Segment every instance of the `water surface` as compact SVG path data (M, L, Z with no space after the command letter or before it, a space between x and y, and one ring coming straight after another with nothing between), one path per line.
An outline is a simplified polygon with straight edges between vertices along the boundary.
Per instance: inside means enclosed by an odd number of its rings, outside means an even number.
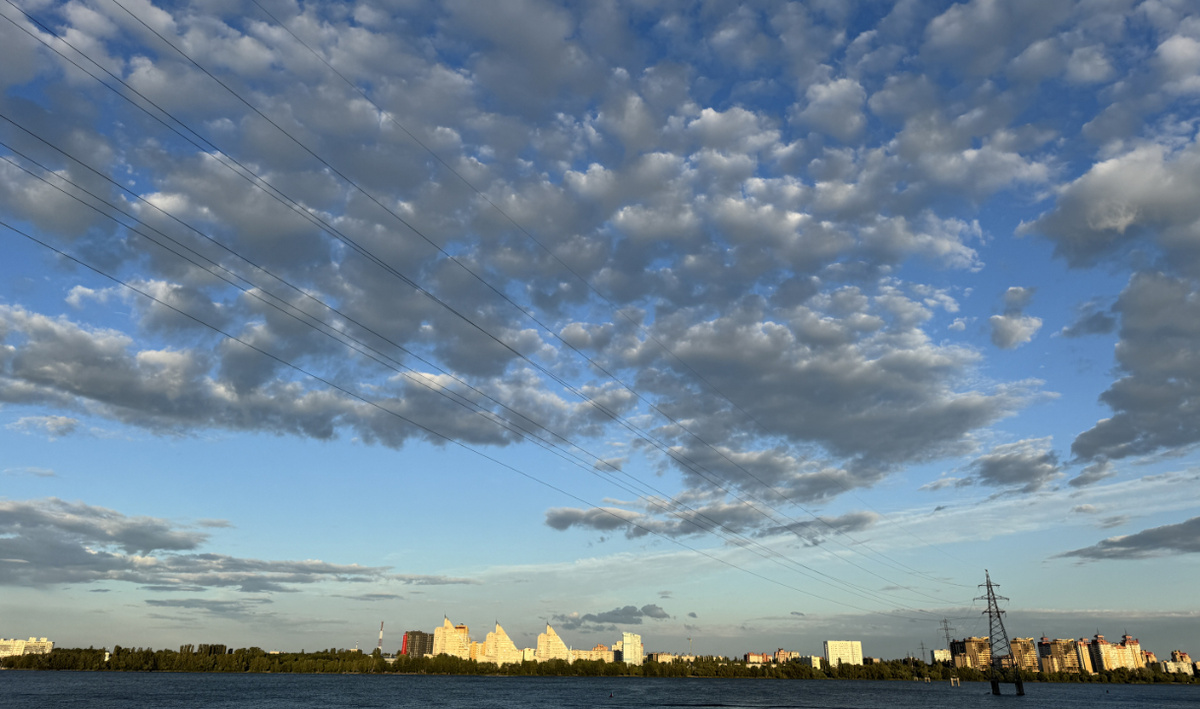
M540 709L617 707L654 709L745 708L776 709L848 709L878 707L889 709L957 709L973 707L1003 707L1020 708L1113 706L1122 709L1165 709L1200 706L1200 686L1071 684L1026 684L1026 697L1014 697L1012 685L1002 685L1003 696L993 696L987 683L965 683L960 688L944 683L814 680L492 677L384 675L320 675L75 672L10 671L0 671L0 694L8 706L108 709L139 707L190 709L236 707L243 709L310 709L380 707L400 709L534 708Z

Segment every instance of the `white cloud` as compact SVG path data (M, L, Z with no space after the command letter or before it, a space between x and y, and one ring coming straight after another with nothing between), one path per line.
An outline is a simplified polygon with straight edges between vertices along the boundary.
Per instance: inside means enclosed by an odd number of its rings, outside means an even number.
M866 99L866 92L858 82L847 78L842 78L823 84L813 84L806 90L806 105L797 115L798 119L819 131L829 134L844 142L849 142L865 129L866 121L862 109Z
M73 434L79 426L79 419L63 416L27 416L5 426L9 429L29 434L37 433L46 436L52 440Z
M993 344L1003 349L1012 349L1029 342L1042 326L1043 321L1037 317L1025 315L993 315L988 319L992 329L991 337Z
M1105 81L1111 77L1114 70L1100 45L1077 48L1071 54L1066 66L1066 78L1071 82L1083 84L1091 84Z

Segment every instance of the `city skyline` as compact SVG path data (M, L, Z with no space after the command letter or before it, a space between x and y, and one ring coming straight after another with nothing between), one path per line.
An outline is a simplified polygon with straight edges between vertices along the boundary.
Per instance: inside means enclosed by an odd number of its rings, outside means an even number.
M211 637L233 646L374 646L376 625L419 627L446 614L473 627L505 618L536 619L590 647L615 633L640 633L657 650L727 655L781 646L815 655L826 638L863 638L866 655L900 657L940 642L944 618L959 637L987 635L980 588L986 569L1005 597L1006 625L1020 637L1073 637L1094 627L1128 631L1164 654L1200 639L1193 589L1200 583L1200 424L1193 402L1200 378L1200 12L1183 0L743 3L494 1L155 3L151 0L15 0L0 7L0 636L55 638L60 646L164 646ZM510 637L522 648L538 635L520 627Z

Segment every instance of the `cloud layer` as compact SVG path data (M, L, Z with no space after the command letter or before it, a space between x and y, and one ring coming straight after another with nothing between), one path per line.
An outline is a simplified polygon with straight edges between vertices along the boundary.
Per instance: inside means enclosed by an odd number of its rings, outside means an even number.
M524 522L632 547L717 534L725 545L819 546L880 528L884 517L848 500L872 487L898 509L921 486L951 506L955 495L1030 500L1092 491L1200 444L1200 200L1200 140L1194 115L1200 92L1200 19L1186 2L1082 3L1059 0L867 3L502 2L310 3L251 8L219 3L127 7L76 0L13 6L0 33L0 210L14 255L0 269L0 434L31 448L114 435L299 439L406 451L461 444L586 502L545 501ZM80 503L41 499L0 504L0 583L35 586L126 581L153 590L277 592L321 584L367 584L341 595L365 601L392 597L388 584L460 583L462 578L396 574L390 567L244 558L205 551L219 526L136 517ZM660 607L623 604L564 622L605 626L660 620ZM1135 513L1071 500L1059 516L1120 529ZM1136 557L1152 529L1070 553L1085 559ZM160 598L159 609L252 612L255 603ZM17 484L59 482L63 464L5 466ZM1186 550L1184 528L1155 536L1162 549ZM451 489L467 477L453 469L437 473Z
M319 583L462 584L470 580L433 576L394 574L388 568L329 563L317 560L277 561L240 558L200 551L210 535L197 530L182 528L166 520L149 517L130 517L110 509L51 498L25 501L0 501L0 585L46 586L114 582L132 583L155 591L192 592L224 588L253 593L291 591L302 586Z

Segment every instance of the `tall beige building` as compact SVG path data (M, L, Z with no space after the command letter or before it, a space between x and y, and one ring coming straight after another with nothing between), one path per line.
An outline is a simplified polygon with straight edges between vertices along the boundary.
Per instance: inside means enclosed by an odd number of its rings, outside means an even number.
M1086 671L1081 661L1081 655L1086 656L1087 652L1086 647L1081 654L1078 643L1072 639L1051 639L1042 636L1038 644L1039 669L1045 673L1081 673ZM1090 661L1086 666L1090 668Z
M959 641L952 641L950 649L955 667L982 669L989 667L992 659L989 637L969 637Z
M863 658L861 641L844 641L826 640L824 644L824 652L826 661L831 668L844 664L849 665L863 665Z
M467 625L455 625L446 617L443 624L444 625L434 630L433 647L432 655L446 654L464 659L471 659L471 643Z
M1027 672L1036 673L1039 668L1037 648L1032 637L1028 638L1014 638L1010 641L1010 645L1012 652L1012 664L1023 672Z
M643 664L644 655L641 635L626 632L622 634L622 661L630 665L635 665L639 666Z
M1103 635L1096 634L1090 646L1092 665L1096 671L1110 670L1120 668L1139 669L1144 667L1146 660L1138 640L1128 635L1123 635L1121 643L1111 643L1105 640Z
M26 640L16 639L0 639L0 657L17 656L27 654L49 654L53 648L54 643L46 638L39 638L31 637Z
M487 634L483 647L483 652L477 659L482 662L490 662L498 665L511 664L521 664L523 657L522 651L516 647L497 621L494 631Z
M545 632L537 637L536 660L542 662L557 659L571 661L570 651L551 626L547 623Z

